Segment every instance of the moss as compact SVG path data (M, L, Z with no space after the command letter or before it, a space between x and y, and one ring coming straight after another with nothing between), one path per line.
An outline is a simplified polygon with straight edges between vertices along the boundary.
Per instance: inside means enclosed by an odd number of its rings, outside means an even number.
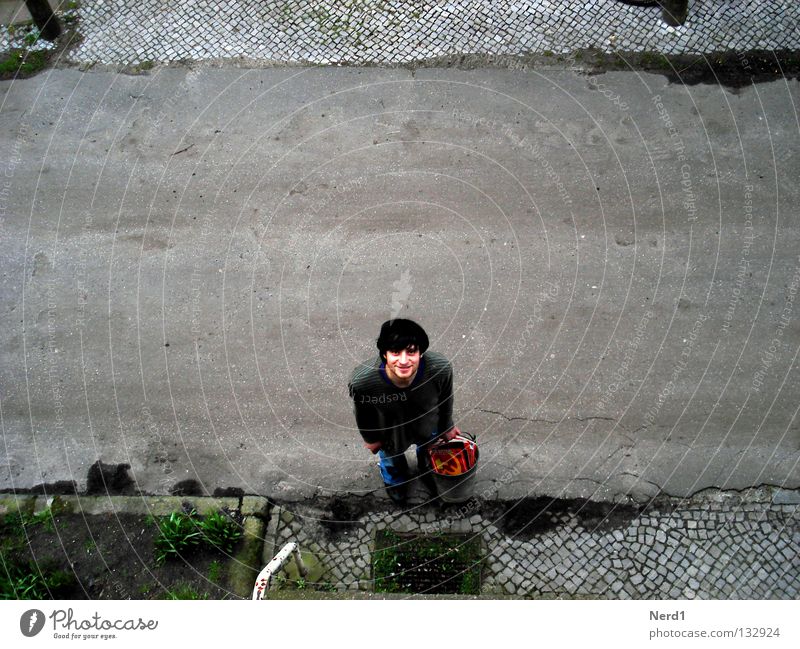
M640 57L640 65L646 68L663 70L666 69L671 69L672 66L668 57L662 54L655 52L645 52Z

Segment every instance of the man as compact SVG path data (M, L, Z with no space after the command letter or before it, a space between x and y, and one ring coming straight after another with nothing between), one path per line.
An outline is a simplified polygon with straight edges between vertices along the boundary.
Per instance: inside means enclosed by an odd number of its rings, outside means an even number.
M383 323L377 342L379 357L355 367L349 383L349 393L353 399L356 422L366 446L373 454L378 453L380 471L390 498L399 505L406 500L409 469L404 453L413 443L417 445L418 470L425 486L435 495L435 488L426 449L438 436L449 440L460 432L453 422L453 373L451 363L442 355L428 350L429 340L423 328L415 322L405 319L394 319Z

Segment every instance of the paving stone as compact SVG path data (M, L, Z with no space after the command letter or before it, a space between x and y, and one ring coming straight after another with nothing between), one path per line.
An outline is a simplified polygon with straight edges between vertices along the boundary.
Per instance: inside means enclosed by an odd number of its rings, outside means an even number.
M257 59L267 56L273 61L307 61L311 63L397 63L430 58L445 52L472 52L516 55L525 52L569 52L590 43L612 50L612 42L628 51L658 50L665 53L698 52L703 53L736 47L744 50L764 47L764 43L772 41L787 49L798 49L800 40L796 31L797 13L793 5L783 11L765 12L758 3L743 3L733 0L693 4L691 19L679 29L666 29L652 11L610 2L590 3L582 12L576 12L572 0L532 0L529 12L511 10L519 5L513 0L502 0L492 3L485 20L477 20L473 0L452 0L446 3L429 3L416 15L412 3L367 3L345 4L329 0L314 2L315 15L304 0L286 0L286 12L264 11L260 0L240 0L222 13L216 3L195 3L189 12L187 0L165 4L160 0L140 0L128 3L83 0L78 10L82 42L70 55L75 62L103 62L136 63L146 60L207 59L215 57ZM331 24L341 30L335 38L330 35ZM328 16L324 24L313 16ZM772 500L782 497L778 491Z
M800 538L796 525L786 526L775 517L785 515L780 507L765 501L753 515L759 521L744 534L733 510L726 510L727 504L720 502L719 515L730 522L721 527L705 543L699 540L688 542L682 537L671 546L672 532L666 521L653 514L648 517L657 529L643 537L652 539L652 546L642 545L620 530L603 534L570 529L524 541L503 537L488 540L487 576L497 575L496 585L507 593L521 595L533 589L600 598L726 598L797 598L798 584L785 574L786 566L797 560L797 551ZM371 537L363 527L352 531L352 538L333 544L324 540L321 528L312 524L301 530L299 523L296 531L307 549L315 542L323 551L319 556L338 556L335 579L362 577L369 571ZM311 521L314 517L307 513L295 521ZM681 510L681 516L686 520L692 510ZM673 528L678 517L671 514L669 523ZM420 516L410 521L425 519Z

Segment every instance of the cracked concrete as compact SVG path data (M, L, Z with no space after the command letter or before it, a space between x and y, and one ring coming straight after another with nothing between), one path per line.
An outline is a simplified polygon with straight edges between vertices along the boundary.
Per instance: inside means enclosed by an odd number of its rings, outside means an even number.
M8 178L2 192L0 337L3 439L0 449L0 490L85 490L93 463L126 464L142 492L162 495L193 480L200 494L231 487L286 503L381 491L374 459L361 446L345 387L351 367L372 355L377 328L391 314L394 285L407 271L412 286L402 313L421 320L455 368L457 425L476 434L482 453L476 486L491 499L512 500L542 495L612 502L646 502L659 493L685 498L705 488L740 489L758 484L800 487L800 455L795 414L800 372L792 357L800 342L792 296L800 237L796 227L799 130L787 106L798 104L797 84L779 80L739 89L673 84L656 74L611 72L591 78L576 70L305 68L240 69L202 67L156 68L136 75L66 69L2 84ZM745 250L752 274L737 284L737 268ZM779 349L769 349L785 311ZM689 182L695 204L683 204ZM734 318L726 320L735 291Z

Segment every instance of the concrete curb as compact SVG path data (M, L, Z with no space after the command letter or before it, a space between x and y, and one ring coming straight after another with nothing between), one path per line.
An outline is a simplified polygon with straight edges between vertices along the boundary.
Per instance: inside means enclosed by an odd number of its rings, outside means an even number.
M70 513L83 513L88 515L111 514L130 514L163 516L183 509L184 504L191 505L201 516L223 509L239 513L244 517L261 517L265 518L269 515L270 503L266 498L257 496L235 497L156 496L82 496L60 495L52 496L24 494L2 494L0 498L0 515L15 511L39 512L49 508L56 508L59 512Z
M244 542L239 552L233 559L229 574L229 587L232 592L243 598L250 599L256 578L262 566L261 562L262 550L265 540L265 521L262 517L246 516L243 523L244 531Z

